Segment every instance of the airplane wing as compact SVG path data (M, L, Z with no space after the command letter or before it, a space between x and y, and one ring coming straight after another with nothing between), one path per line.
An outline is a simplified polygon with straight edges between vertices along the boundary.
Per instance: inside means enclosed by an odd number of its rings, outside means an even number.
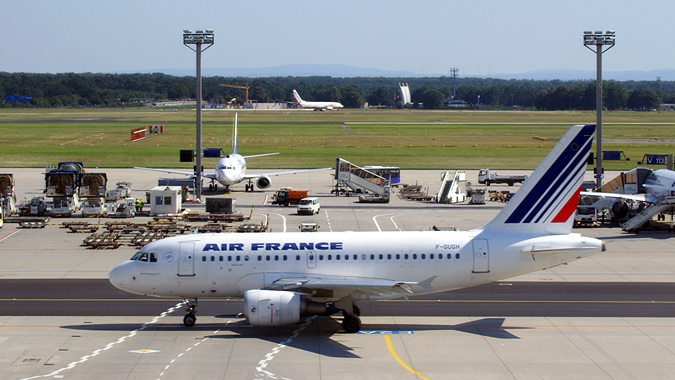
M629 200L645 202L651 202L650 197L647 197L646 194L620 194L614 193L592 192L586 192L582 191L579 195L586 196L595 197L604 199L605 198L611 198Z
M316 277L304 277L284 278L274 281L270 287L271 290L289 290L312 294L319 290L333 290L338 288L344 290L353 290L350 293L358 292L359 293L375 295L383 295L387 294L400 295L413 294L411 286L415 285L420 286L431 293L431 282L437 277L435 276L421 282L414 282L372 278L332 276L318 276Z
M195 176L194 172L189 172L181 171L166 169L148 168L144 167L134 167L134 169L138 169L156 171L170 173L175 174L179 174L188 176L193 177ZM215 179L216 178L215 174L203 174L202 177Z
M675 191L675 187L671 186L653 185L651 185L645 184L644 187L652 189L664 190L671 191Z
M267 173L249 174L245 174L242 178L247 179L257 178L261 176L277 176L291 174L295 174L305 172L318 171L331 170L334 168L320 168L318 169L307 169L290 171L278 172Z
M264 156L276 155L280 153L278 152L274 153L270 153L262 154L253 155L243 156L245 158L259 157Z

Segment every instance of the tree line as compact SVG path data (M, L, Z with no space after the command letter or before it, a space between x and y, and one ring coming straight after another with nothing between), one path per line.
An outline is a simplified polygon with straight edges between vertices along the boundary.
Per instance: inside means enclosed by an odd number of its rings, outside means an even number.
M348 108L360 108L366 102L372 106L399 107L422 107L426 109L444 108L444 101L454 94L456 98L464 100L467 107L489 107L499 109L517 108L547 110L576 110L595 109L595 81L525 80L509 80L474 78L456 78L453 87L453 79L448 77L406 78L363 77L343 78L313 76L305 77L237 78L215 77L204 77L202 81L203 99L214 104L224 104L234 100L238 104L244 103L244 92L239 89L219 86L223 84L250 86L249 98L262 103L293 102L292 90L296 89L305 100L338 101ZM41 74L0 72L0 107L136 107L158 100L195 99L195 77L178 77L159 73L147 74L105 74L83 73ZM657 108L662 103L675 103L675 81L603 81L603 101L607 109L624 109L647 110ZM409 83L414 104L402 105L398 83ZM6 102L6 96L31 96L30 103Z

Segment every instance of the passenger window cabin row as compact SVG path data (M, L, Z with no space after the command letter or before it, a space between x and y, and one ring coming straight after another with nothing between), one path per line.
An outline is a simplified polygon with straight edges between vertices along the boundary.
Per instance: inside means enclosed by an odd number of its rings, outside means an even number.
M453 259L453 253L441 254L432 254L372 254L368 255L364 254L359 255L355 254L351 255L347 254L309 254L308 260L313 261L318 258L318 261L355 261L360 259L365 262L369 257L370 261L413 260L449 260ZM232 262L249 261L249 255L238 255L218 256L212 255L210 256L202 256L202 261L205 262L209 261L214 262ZM289 255L258 255L256 258L258 262L267 261L289 261ZM296 254L294 260L301 261L301 255ZM460 259L460 253L455 253L454 259Z

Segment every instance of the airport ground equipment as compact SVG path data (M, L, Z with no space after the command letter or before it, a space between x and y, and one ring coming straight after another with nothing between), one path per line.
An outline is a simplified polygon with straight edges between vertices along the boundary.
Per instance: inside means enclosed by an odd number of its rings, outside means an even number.
M210 214L231 214L235 212L236 199L230 197L222 198L217 198L211 197L206 199L206 212Z
M509 191L508 190L496 191L492 191L492 190L488 192L489 194L489 200L491 201L508 202L513 194Z
M309 195L307 190L294 190L288 187L286 188L280 188L272 197L272 204L288 206L291 205L297 205L301 199L305 198Z
M52 206L49 212L52 216L64 216L68 217L79 210L81 206L78 189L81 172L81 166L75 165L75 163L60 163L58 169L51 169L45 173L45 177L46 187L45 192L47 197L52 198ZM74 168L69 167L74 165Z
M205 214L194 211L192 211L182 215L183 220L190 222L210 222L208 221L217 222L232 222L241 221L245 220L250 219L250 215L247 219L243 214L239 213L225 214Z
M478 177L478 182L487 186L489 186L492 184L507 184L512 187L515 183L522 183L527 179L527 175L500 175L496 173L491 172L490 169L484 168L486 169L480 169Z
M389 201L389 197L373 195L371 194L365 194L361 193L363 194L359 194L359 203L388 203Z
M574 226L577 227L586 227L593 226L597 225L597 209L593 206L578 205L577 210L575 215Z
M13 174L8 173L0 174L0 198L2 201L2 209L4 216L8 216L13 215L19 213L16 204L16 194L14 188L15 184Z
M467 194L470 198L470 204L485 204L486 202L486 190L483 188L472 188L471 190L467 189Z
M379 197L384 197L389 200L390 192L390 184L389 180L366 169L338 157L336 160L335 177L339 186L350 188L353 192L360 192L367 191Z
M310 222L300 223L299 228L300 232L317 232L319 228L319 227L318 223L312 222Z
M108 202L115 202L119 200L131 197L131 183L122 181L116 183L116 188L111 190L107 190L105 194L106 200Z
M435 197L430 196L423 190L421 185L403 185L399 190L399 194L402 199L412 200L419 201L431 201Z
M23 221L19 223L19 227L23 229L45 228L46 224L45 222L41 221L37 221L33 220L35 221Z
M675 207L675 197L666 197L658 203L649 205L621 225L622 229L625 231L634 231L649 221L658 214L662 213Z
M126 218L135 217L135 198L130 197L117 201L114 206L114 212L108 215L111 217L120 218Z
M82 202L81 209L82 216L85 217L106 216L109 210L105 206L107 179L106 173L85 173L80 176L79 191L79 195Z
M441 175L441 185L436 197L436 203L452 204L466 201L466 193L465 188L466 176L464 171L455 170L454 173L452 171L448 170Z

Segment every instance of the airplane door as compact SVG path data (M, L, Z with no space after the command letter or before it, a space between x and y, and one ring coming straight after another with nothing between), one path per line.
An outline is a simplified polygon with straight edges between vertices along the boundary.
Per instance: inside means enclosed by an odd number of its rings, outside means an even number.
M179 249L178 272L178 276L195 276L194 267L194 256L195 242L184 242L179 244Z
M307 266L309 269L313 269L316 268L316 253L313 251L308 251L307 254Z
M485 273L489 272L489 252L487 239L477 239L472 240L473 246L473 273Z

